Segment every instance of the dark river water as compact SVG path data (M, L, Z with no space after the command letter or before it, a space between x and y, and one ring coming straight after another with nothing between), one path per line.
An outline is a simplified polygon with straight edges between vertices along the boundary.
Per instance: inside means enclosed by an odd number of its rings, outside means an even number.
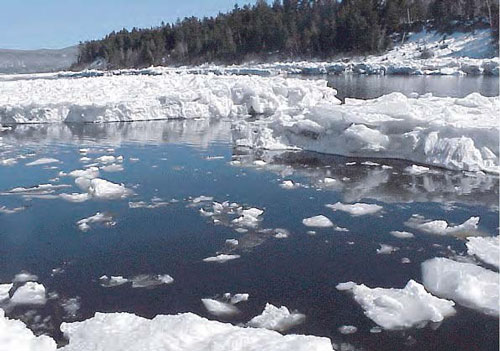
M83 168L79 148L88 148L90 159L107 154L123 156L123 171L101 173L101 177L132 189L134 194L126 199L73 203L58 199L0 195L0 206L26 208L14 214L0 214L0 282L10 282L14 275L24 270L37 275L48 291L58 293L42 308L15 307L7 315L24 319L36 332L47 332L64 342L57 330L60 322L66 319L60 303L68 298L79 297L80 308L72 320L84 320L97 312L127 311L146 317L190 311L211 319L218 319L236 324L246 322L261 312L267 302L304 313L307 321L288 332L327 336L343 350L498 350L498 319L458 305L456 315L446 319L440 324L400 331L369 332L375 325L348 293L336 290L338 282L352 281L374 287L404 287L409 279L422 281L420 264L428 258L466 254L463 238L425 234L415 231L416 237L410 240L397 239L388 233L393 230L409 230L403 223L414 214L458 224L473 216L480 216L480 232L484 235L496 235L498 226L498 177L477 178L458 172L439 170L435 173L412 176L402 171L410 164L404 161L370 160L394 167L390 169L361 164L364 160L302 152L258 153L232 147L229 122L163 121L81 126L61 125L20 126L3 133L2 157L29 156L10 166L0 166L0 193L15 187L51 183L71 185L54 193L79 192L72 178L57 174ZM413 91L458 96L474 91L498 95L498 79L429 78L367 77L362 79L349 77L331 77L329 82L346 96L372 97L395 90L407 93ZM215 224L193 207L190 199L202 195L213 197L214 201L228 201L265 210L258 228L243 234L224 224ZM98 283L103 274L129 277L139 274L170 274L175 283L147 289L134 289L127 285L106 289ZM220 296L225 292L250 294L249 300L238 305L242 313L228 320L209 315L199 299ZM382 214L354 217L342 212L333 212L324 206L338 201L375 203L383 206ZM221 264L207 263L202 260L224 250L226 239L236 238L246 245L235 251L241 258ZM314 236L302 223L302 219L323 213L349 233L317 228ZM112 215L116 224L112 226L93 224L88 232L79 231L76 221L103 211ZM150 201L157 196L170 204L157 208L130 208L129 202ZM54 165L26 167L25 163L41 157L52 157L62 161ZM290 232L287 239L277 239L261 229L282 228ZM381 243L399 247L398 251L387 256L375 252ZM337 329L343 325L355 325L359 331L344 336ZM342 180L339 187L327 187L320 181L326 177ZM281 188L280 183L285 179L304 185L292 190ZM34 316L51 317L43 326ZM265 160L267 165L255 166L255 159ZM410 263L402 264L402 258L410 258Z

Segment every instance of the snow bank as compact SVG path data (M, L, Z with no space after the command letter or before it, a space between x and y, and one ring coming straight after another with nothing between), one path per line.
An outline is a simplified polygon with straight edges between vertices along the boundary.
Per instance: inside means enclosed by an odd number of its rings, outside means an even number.
M376 99L369 100L347 99L345 104L329 103L319 103L299 113L276 113L271 118L254 121L236 121L233 126L233 140L236 145L260 149L299 149L354 157L397 158L457 170L499 172L499 138L500 126L498 116L500 101L497 97L488 98L475 93L460 99L434 97L429 94L413 98L409 98L400 93L392 93Z
M159 76L129 76L125 75L115 76L110 75L94 78L39 80L24 80L0 82L0 124L23 123L52 123L56 122L89 123L188 118L222 118L251 115L268 115L291 109L302 109L312 106L320 101L334 99L335 90L328 88L325 81L307 81L277 77L264 78L260 77L230 77L210 75L172 74L167 73Z
M0 308L0 351L56 351L56 342L47 336L35 336L31 330L29 330L23 322L7 318L4 311Z
M439 322L455 313L454 302L438 298L428 293L422 285L412 280L411 279L403 289L387 288L370 288L362 284L358 285L351 282L340 284L336 287L341 290L351 290L354 295L354 299L359 303L364 310L366 316L385 329L403 329L421 325L429 321L435 322Z
M262 314L255 317L250 320L247 324L252 327L259 328L263 328L282 332L302 323L305 321L305 315L297 312L290 312L287 307L283 306L279 308L271 304L267 303Z
M470 263L466 263L456 262L446 258L435 258L425 261L422 265L423 284L429 291L438 296L451 299L460 304L480 311L486 314L497 316L499 315L499 274Z
M262 329L246 328L237 327L230 324L211 321L190 313L175 315L159 315L151 320L126 313L97 313L94 317L83 322L63 323L61 329L71 342L60 351L86 351L105 350L109 351L156 350L172 350L181 351L204 350L233 351L280 351L284 350L305 351L333 351L330 340L326 338L296 335L282 335L276 332Z
M500 236L495 237L468 237L466 245L468 250L468 255L474 255L486 263L490 264L500 269Z

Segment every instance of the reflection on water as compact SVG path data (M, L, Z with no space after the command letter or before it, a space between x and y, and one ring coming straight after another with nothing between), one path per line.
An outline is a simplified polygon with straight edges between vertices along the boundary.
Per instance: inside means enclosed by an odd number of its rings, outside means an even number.
M347 98L376 98L394 92L400 92L407 95L415 92L419 94L431 93L436 96L445 97L464 97L474 92L478 92L485 96L499 96L499 77L480 76L476 77L466 76L465 77L455 76L436 77L430 76L379 76L340 75L336 76L327 76L328 83L338 91L338 97L342 99Z

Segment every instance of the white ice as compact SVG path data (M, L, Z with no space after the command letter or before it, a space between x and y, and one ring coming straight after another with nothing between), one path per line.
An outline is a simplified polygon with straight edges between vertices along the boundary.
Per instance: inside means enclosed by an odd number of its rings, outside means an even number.
M477 231L478 225L480 218L478 217L471 217L463 223L459 225L454 226L450 225L447 221L443 220L428 220L421 216L417 215L414 215L404 223L411 228L417 229L424 232L437 235L452 235L464 233L473 233Z
M414 234L410 232L404 231L390 231L390 234L395 237L403 239L407 239L415 237L414 236Z
M230 303L219 301L214 299L210 299L206 298L201 300L204 306L210 314L221 317L229 317L240 313L239 309Z
M80 220L76 223L80 230L85 232L91 229L91 228L90 224L94 224L99 223L109 226L111 226L115 224L111 215L104 213L98 212L94 215Z
M436 322L440 322L445 318L455 313L454 302L438 298L428 293L422 285L410 279L405 287L401 289L391 288L370 288L362 284L356 285L351 282L343 285L341 290L351 289L355 299L361 306L365 312L366 316L385 329L403 329L410 328L421 325L429 321Z
M334 204L328 204L325 206L337 212L337 210L346 212L354 216L369 215L374 214L378 212L384 208L379 205L373 204L359 203L349 204L345 204L338 202Z
M118 199L124 198L131 194L131 191L122 184L118 184L99 178L95 178L91 179L84 177L79 177L75 179L76 185L82 190L87 192L90 196L94 198L107 200Z
M34 161L27 163L26 166L47 165L46 164L60 163L58 162L61 162L57 159L53 158L41 158Z
M278 331L282 332L302 323L305 321L305 315L297 312L290 312L287 307L283 306L279 308L271 304L267 303L262 314L259 315L251 319L247 324L252 327L269 329Z
M490 264L498 268L500 267L500 236L493 237L468 237L466 245L468 250L467 251L469 255L474 255L486 263Z
M317 215L319 216L315 216L303 219L302 223L306 226L311 227L322 227L324 228L329 227L333 227L334 225L331 221L330 219L323 215Z
M219 254L219 255L212 257L208 257L203 259L204 262L211 262L224 263L228 261L236 259L241 257L239 255L229 254Z
M18 288L17 289L10 300L10 302L16 305L44 305L47 300L45 287L41 284L34 282L27 282Z
M451 299L460 304L480 311L486 314L497 316L499 315L499 292L500 288L499 279L499 274L471 263L458 262L445 258L435 258L425 261L422 265L422 269L423 283L429 291L438 296Z

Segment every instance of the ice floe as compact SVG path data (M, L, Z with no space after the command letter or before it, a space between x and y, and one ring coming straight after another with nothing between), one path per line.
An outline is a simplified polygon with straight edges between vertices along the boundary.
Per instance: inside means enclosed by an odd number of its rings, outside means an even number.
M377 254L385 254L383 255L391 254L396 251L400 249L398 248L390 245L384 244L380 244L380 248L379 248L376 250Z
M441 297L451 299L459 304L475 309L487 314L497 316L499 315L499 301L500 279L499 274L471 263L458 262L445 258L435 258L425 261L422 265L422 271L423 283L428 290L434 294Z
M233 316L240 313L239 309L230 303L219 301L214 299L210 299L206 298L201 300L204 306L210 314L221 317L228 317Z
M297 312L290 312L288 308L284 306L282 306L279 308L271 304L267 303L261 315L259 315L251 319L246 325L257 328L263 328L283 332L296 326L303 323L305 320L305 315Z
M23 285L16 289L10 300L10 302L16 305L44 305L47 300L46 291L45 287L41 284L34 282L28 281Z
M481 260L486 263L490 264L498 268L500 267L500 236L493 237L467 237L467 241L466 245L468 254L477 256Z
M99 278L100 285L107 288L114 287L130 283L132 288L153 288L160 285L166 284L170 284L174 282L174 278L167 274L140 274L130 278L126 278L122 276L110 276L104 275Z
M419 215L414 215L404 223L411 228L417 229L424 232L437 235L454 235L469 234L473 233L477 231L478 225L480 218L478 217L471 217L463 223L459 225L454 226L450 225L447 221L443 220L429 220Z
M106 226L112 226L116 224L116 222L114 222L113 217L109 214L98 212L94 215L86 218L84 218L80 220L76 223L79 229L80 230L85 232L90 230L91 228L90 224L94 224L98 223L102 224Z
M69 344L60 351L86 351L105 350L109 351L136 350L151 350L154 344L155 349L184 351L216 349L220 351L279 351L284 350L307 351L333 351L330 339L321 337L294 335L282 335L273 331L262 329L237 327L230 324L208 320L191 313L187 313L175 315L159 315L150 320L128 313L96 313L94 317L82 322L66 323L61 324L61 330L69 340Z
M204 258L203 261L206 262L211 262L224 263L228 261L240 258L240 255L232 254L219 254L219 255L211 257Z
M345 325L338 328L338 329L340 333L345 335L352 334L356 333L358 329L357 327L350 325Z
M123 184L117 184L104 179L99 178L95 178L91 179L84 177L79 177L74 180L77 186L84 191L88 192L89 195L94 198L108 200L119 199L124 198L131 194L131 190L126 188Z
M57 159L53 158L41 158L34 161L27 163L26 166L47 165L46 164L60 163L61 162Z
M414 236L414 234L410 232L404 231L390 231L390 234L395 237L403 239L407 239L415 237Z
M40 336L35 336L31 330L27 328L23 322L7 318L5 314L4 310L0 309L0 350L5 351L56 351L56 344L54 340L49 337L44 335Z
M323 215L319 215L315 216L303 219L302 223L306 226L311 227L318 227L320 228L333 227L334 225L330 219Z
M374 214L378 212L384 208L379 205L373 204L359 203L349 204L345 204L338 202L334 204L328 204L325 206L337 212L337 210L346 212L354 216L369 215Z
M351 290L355 299L362 307L366 316L385 329L404 329L419 326L429 321L436 322L440 322L445 318L455 313L454 302L438 298L432 295L425 290L424 286L410 279L405 287L401 289L391 288L370 288L362 284L358 285L352 282L345 283L337 285L337 289L342 290Z

